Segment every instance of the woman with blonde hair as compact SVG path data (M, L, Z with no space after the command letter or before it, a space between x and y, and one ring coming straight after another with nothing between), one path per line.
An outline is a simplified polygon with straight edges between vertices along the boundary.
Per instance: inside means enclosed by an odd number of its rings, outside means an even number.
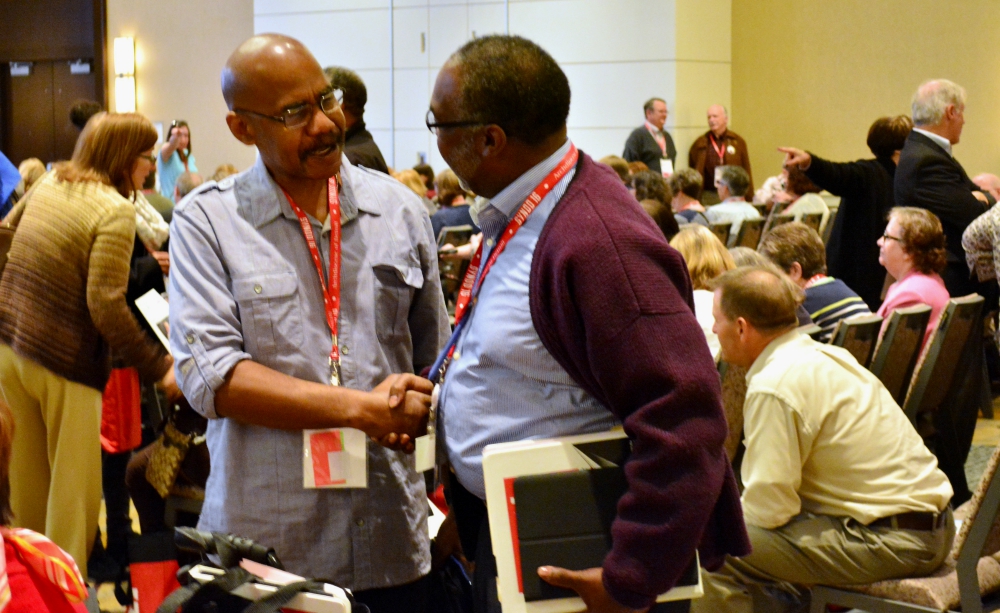
M421 176L413 169L405 169L392 175L394 178L405 185L419 197L420 197L425 208L430 216L434 215L438 209L437 205L430 200L426 195L427 190Z
M696 318L701 326L713 356L718 359L720 347L717 337L712 331L714 320L712 312L714 294L708 287L708 282L723 273L736 267L733 257L720 240L706 227L695 224L684 226L669 244L684 256L692 283Z
M435 177L436 199L440 209L432 216L431 220L435 238L439 237L442 228L447 227L471 225L475 234L480 231L470 215L470 204L467 199L473 196L465 190L455 173L449 168L441 172Z
M140 114L100 114L89 121L71 161L46 174L10 215L20 218L0 284L0 392L15 416L19 432L12 445L11 502L17 525L43 533L68 552L84 570L96 530L101 496L101 459L99 442L102 394L111 371L111 356L137 369L146 380L159 380L171 396L178 396L168 352L145 334L126 303L130 257L136 232L135 196L155 162L152 150L158 136L151 122Z

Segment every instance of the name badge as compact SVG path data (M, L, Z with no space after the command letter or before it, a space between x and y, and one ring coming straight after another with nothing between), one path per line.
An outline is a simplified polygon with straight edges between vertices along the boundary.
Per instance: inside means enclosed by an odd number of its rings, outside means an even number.
M673 163L670 158L664 157L660 159L661 172L664 178L669 178L674 172Z
M348 428L337 429L303 430L303 487L307 489L326 488L367 488L367 436L359 430Z
M440 384L435 384L431 396L431 405L429 413L427 428L427 434L416 438L415 443L415 469L418 473L433 469L436 464L436 425L441 389Z

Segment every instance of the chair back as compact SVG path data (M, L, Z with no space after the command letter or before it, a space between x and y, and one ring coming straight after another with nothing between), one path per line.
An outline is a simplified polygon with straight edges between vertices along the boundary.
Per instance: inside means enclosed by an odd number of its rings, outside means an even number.
M874 357L869 368L874 375L882 382L897 403L902 405L922 345L924 335L932 310L927 304L895 310L891 313L884 333L879 340L874 352Z
M804 224L810 227L815 231L819 233L823 215L820 213L810 213L802 215L800 221Z
M971 334L980 333L981 325L980 317L984 303L984 298L976 293L963 297L950 300L930 341L928 349L919 361L903 406L905 413L914 424L918 413L937 409L951 388L955 372L966 344Z
M877 341L883 319L880 315L871 314L840 320L838 323L830 340L830 344L845 348L855 357L861 366L868 367Z
M438 262L441 284L446 304L451 309L455 301L470 260L464 259L445 258L439 254ZM473 231L472 225L462 225L460 226L446 226L441 229L438 236L438 246L449 244L458 247L467 244L471 238Z
M834 224L834 222L839 212L839 207L835 208L831 208L827 223L823 230L821 237L824 245L828 245Z
M963 505L965 512L962 523L956 534L952 549L946 562L955 564L961 602L961 610L971 612L982 611L982 593L977 570L981 557L995 555L1000 549L1000 525L998 521L1000 506L1000 445L994 451L986 466L976 490L969 502Z
M438 245L442 246L446 244L450 244L456 247L467 244L470 240L473 233L473 226L466 224L455 226L446 226L442 227L437 236Z
M758 213L760 214L762 218L766 218L768 214L768 204L764 203L754 203L753 205L755 209L757 209Z
M732 222L720 222L711 224L709 228L714 235L721 241L724 246L728 246L728 243Z
M765 220L762 216L761 218L744 220L741 225L735 242L735 246L741 246L756 250L762 234Z
M777 227L784 224L794 222L794 215L790 214L775 214L772 210L772 213L769 217L763 233L765 235L772 230Z
M746 375L747 371L746 367L734 366L720 360L717 365L721 381L723 406L729 431L725 443L725 449L730 462L735 461L743 436L743 409L747 388Z

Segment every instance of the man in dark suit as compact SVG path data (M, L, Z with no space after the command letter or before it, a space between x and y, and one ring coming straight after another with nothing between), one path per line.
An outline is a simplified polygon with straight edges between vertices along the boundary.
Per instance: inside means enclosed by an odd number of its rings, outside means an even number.
M667 107L665 101L659 98L652 98L644 104L645 120L644 125L637 128L632 132L626 141L622 157L629 162L638 161L645 163L650 170L669 176L675 170L676 150L672 137L663 128L668 115ZM669 160L669 168L664 168L663 160Z
M947 239L948 263L942 277L950 295L954 298L977 292L987 298L986 313L996 304L996 285L978 283L971 279L960 240L967 226L996 202L993 196L980 190L969 178L962 167L952 156L952 146L959 142L964 123L966 92L962 87L948 80L938 79L925 82L918 89L911 102L914 127L901 151L894 179L895 202L897 206L909 206L927 209L939 217ZM964 474L964 466L971 444L979 409L989 411L991 403L989 380L985 365L981 333L973 333L965 348L945 404L949 409L936 412L934 425L938 433L934 448L941 468L950 479L955 492L952 502L956 507L971 496Z
M894 179L895 202L897 206L912 206L926 209L936 214L940 219L947 238L948 266L942 276L951 296L956 297L980 290L977 284L971 281L961 243L962 234L969 224L996 202L993 197L976 186L969 178L962 167L952 156L952 146L959 142L964 123L965 89L950 81L941 79L929 81L920 86L911 103L914 127L902 150Z

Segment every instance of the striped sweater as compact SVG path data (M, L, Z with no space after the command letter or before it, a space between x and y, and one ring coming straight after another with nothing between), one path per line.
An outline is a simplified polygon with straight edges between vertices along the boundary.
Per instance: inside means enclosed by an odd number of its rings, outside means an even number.
M824 343L829 341L837 324L841 320L860 315L869 315L870 311L866 303L841 280L826 276L806 287L804 307L808 312L814 323L822 328L822 332L817 340Z
M111 369L111 353L128 365L137 367L144 378L156 381L169 369L168 353L143 332L125 301L129 264L136 229L134 205L112 187L94 182L67 183L48 173L28 197L0 284L0 342L9 345L18 355L36 362L59 376L103 391Z

